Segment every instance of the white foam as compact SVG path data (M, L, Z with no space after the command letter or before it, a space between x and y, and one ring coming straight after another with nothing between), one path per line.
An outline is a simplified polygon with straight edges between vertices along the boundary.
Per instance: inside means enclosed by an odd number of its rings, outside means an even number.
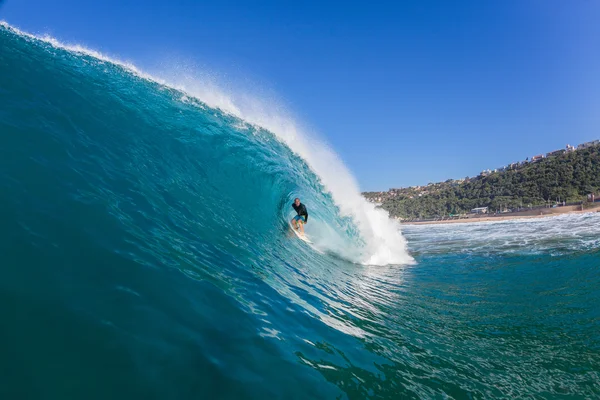
M65 44L48 35L38 36L23 32L0 20L1 25L22 36L39 40L56 47L95 58L118 65L139 77L185 92L187 96L196 98L207 105L239 118L249 123L266 129L273 133L293 151L305 160L308 165L319 177L344 215L351 216L357 225L366 246L361 252L359 262L372 265L403 264L414 263L412 257L408 254L406 242L400 231L400 225L395 221L390 219L386 212L367 202L360 193L358 184L344 164L326 143L304 129L279 105L238 92L227 93L216 84L213 77L207 76L200 77L179 73L169 79L159 78L141 71L130 62L124 62L79 45Z
M600 243L600 237L598 227L600 220L600 213L591 212L579 214L565 214L540 218L511 220L476 223L407 226L405 231L411 239L411 243L417 251L425 251L429 254L437 252L447 252L454 253L467 252L471 253L486 252L505 254L511 253L522 254L561 254L577 251L585 251L597 248Z

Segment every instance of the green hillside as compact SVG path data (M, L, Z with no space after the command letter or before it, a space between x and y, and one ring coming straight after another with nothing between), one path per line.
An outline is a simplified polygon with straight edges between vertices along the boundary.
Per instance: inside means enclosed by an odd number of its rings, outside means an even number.
M458 181L452 180L420 187L393 189L387 192L368 192L362 194L370 201L380 203L383 208L389 211L391 216L408 219L437 217L452 214L464 214L476 207L489 207L490 213L499 210L514 210L524 207L552 204L559 202L575 202L585 200L588 194L600 192L600 146L594 146L589 148L577 150L546 158L536 162L523 164L501 172L493 172L488 175Z

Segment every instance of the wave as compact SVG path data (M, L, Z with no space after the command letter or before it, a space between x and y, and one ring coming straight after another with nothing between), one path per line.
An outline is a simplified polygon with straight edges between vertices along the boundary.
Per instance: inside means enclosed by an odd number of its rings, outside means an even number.
M144 72L129 62L124 62L79 45L65 44L50 36L38 36L23 32L5 22L0 23L5 30L33 43L65 51L74 57L80 57L74 62L87 62L97 67L88 79L104 79L97 74L106 73L105 79L117 68L122 79L120 91L132 90L133 83L126 80L127 76L139 78L155 86L154 90L170 92L173 101L195 108L200 113L214 114L223 130L229 137L222 137L223 143L214 143L214 147L231 142L234 137L250 149L257 150L250 160L236 159L235 168L248 168L252 170L245 177L254 183L248 187L236 180L236 190L231 191L232 196L246 199L259 214L252 217L260 220L269 215L269 206L279 211L277 226L283 226L292 215L290 204L294 197L301 197L311 215L307 230L320 250L333 253L354 262L371 265L408 264L413 262L398 223L390 219L387 213L367 202L360 194L357 182L333 150L322 140L306 131L279 106L273 106L260 99L241 93L227 93L212 82L205 80L191 79L187 76L158 77ZM207 132L189 124L185 123L186 129L193 129L198 137L185 140L197 140ZM170 121L174 117L161 111L156 112L158 122ZM272 136L285 146L278 147L269 142ZM272 163L267 170L262 169L266 158ZM273 184L256 183L258 176ZM222 192L215 196L224 197L229 191L221 188ZM226 170L212 172L221 177ZM247 207L242 203L239 207Z

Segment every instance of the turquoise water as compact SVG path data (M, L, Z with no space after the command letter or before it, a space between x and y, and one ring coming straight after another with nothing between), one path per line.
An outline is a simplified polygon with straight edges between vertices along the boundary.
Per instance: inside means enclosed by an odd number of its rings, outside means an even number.
M99 56L27 36L5 25L0 27L0 261L0 398L66 399L309 398L592 398L600 396L600 219L599 213L537 220L468 225L402 227L406 243L392 225L346 190L353 180L334 163L318 163L330 152L306 151L303 137L268 131L226 110L220 111L187 94ZM292 198L300 196L311 212L307 231L315 243L311 248L288 231Z

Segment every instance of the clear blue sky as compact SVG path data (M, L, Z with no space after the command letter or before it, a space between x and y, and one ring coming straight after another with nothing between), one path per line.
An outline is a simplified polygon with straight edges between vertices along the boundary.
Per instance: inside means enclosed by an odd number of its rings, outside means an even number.
M363 190L379 190L475 175L483 169L497 167L531 156L600 137L600 2L595 0L410 1L380 2L246 1L199 1L109 0L90 2L75 0L5 0L0 11L0 19L31 33L48 33L65 42L83 44L150 70L176 55L238 82L250 81L278 94L298 117L327 140L355 174Z

